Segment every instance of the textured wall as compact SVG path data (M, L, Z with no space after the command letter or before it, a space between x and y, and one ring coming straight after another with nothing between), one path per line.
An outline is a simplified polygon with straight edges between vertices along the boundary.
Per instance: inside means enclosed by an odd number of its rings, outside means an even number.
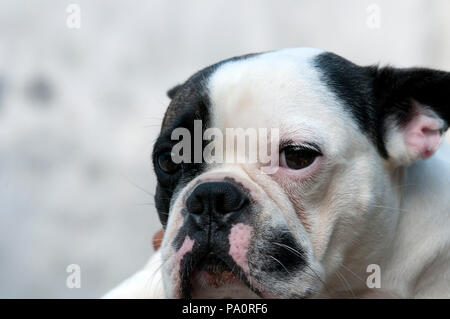
M142 266L151 254L151 235L159 226L153 203L154 179L148 157L167 101L164 91L202 67L230 56L285 47L310 46L333 51L361 64L389 63L400 66L422 65L450 70L450 2L445 0L366 1L362 0L324 1L239 1L235 0L147 1L45 1L5 0L0 3L0 297L97 297ZM81 265L82 283L81 289L67 289L66 284L66 267L70 264ZM81 29L71 29L66 26L66 8L70 2L81 5ZM381 11L379 28L369 18L373 9Z

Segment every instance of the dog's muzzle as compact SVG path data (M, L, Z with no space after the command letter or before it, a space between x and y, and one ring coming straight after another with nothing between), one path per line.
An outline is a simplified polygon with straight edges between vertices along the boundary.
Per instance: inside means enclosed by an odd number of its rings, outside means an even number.
M184 219L183 225L177 235L179 261L180 261L181 297L190 297L194 286L216 286L237 282L247 284L248 264L247 256L251 238L250 217L253 205L250 197L244 188L232 180L225 180L216 181L205 181L195 186L185 198L185 206L182 212Z
M177 219L173 219L173 223L177 226L176 231L171 231L172 237L166 237L165 253L169 262L164 267L164 272L167 276L167 294L176 298L203 298L207 297L232 298L273 298L278 297L303 298L318 290L320 279L312 267L308 242L292 232L277 205L249 182L235 177L212 175L202 178L188 186L184 193L179 195L179 202L175 204L174 211L178 211ZM301 224L294 219L295 229L301 230Z

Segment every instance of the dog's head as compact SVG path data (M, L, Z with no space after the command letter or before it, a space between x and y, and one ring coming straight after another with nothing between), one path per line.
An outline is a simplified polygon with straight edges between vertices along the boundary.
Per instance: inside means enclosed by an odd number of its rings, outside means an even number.
M182 84L169 91L171 101L162 124L161 133L154 146L153 161L158 181L155 202L165 233L162 247L163 275L167 297L308 297L317 295L344 262L351 265L351 258L377 263L379 248L389 244L397 216L394 211L398 204L397 188L393 182L399 167L408 165L419 158L429 158L438 147L450 116L450 77L448 73L426 69L405 69L361 67L333 54L313 49L288 49L233 58L201 70ZM240 129L236 135L248 142L258 140L256 148L234 146L235 138L228 129ZM274 160L263 162L259 156L262 144L270 146Z

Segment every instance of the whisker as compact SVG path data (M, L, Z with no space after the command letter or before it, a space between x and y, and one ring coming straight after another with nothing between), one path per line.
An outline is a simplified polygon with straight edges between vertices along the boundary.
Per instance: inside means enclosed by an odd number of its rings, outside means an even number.
M131 205L140 206L154 206L157 204L153 203L136 203Z
M274 244L279 245L277 246L283 247L294 253L296 255L303 260L307 259L306 258L304 254L293 248L287 245L280 243L274 242ZM306 263L305 264L306 268L311 271L315 277L316 278L322 283L325 289L327 289L327 288L324 281L319 274ZM310 274L308 275L313 275L311 274Z
M363 279L354 272L349 268L342 264L341 267L342 267L346 270L352 274L358 279L365 283L365 280Z
M351 294L353 298L357 298L356 297L348 282L342 274L338 271L336 271L336 274L338 278L339 278L341 282L344 286L344 289Z
M122 174L123 179L124 178L131 184L142 191L150 196L154 197L154 193L153 195L150 191L148 191L144 188L140 186L134 182L127 176Z
M287 273L291 275L291 274L288 270L284 265L282 262L281 262L276 258L270 255L267 255L270 257L280 264L286 271Z

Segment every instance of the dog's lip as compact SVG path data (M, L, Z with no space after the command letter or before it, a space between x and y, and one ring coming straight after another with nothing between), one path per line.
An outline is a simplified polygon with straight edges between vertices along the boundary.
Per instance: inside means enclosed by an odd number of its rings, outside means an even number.
M225 261L213 253L211 252L202 257L191 269L189 269L185 272L181 283L182 291L181 297L183 298L190 299L192 289L199 284L204 287L207 286L217 288L227 284L236 283L241 282L257 295L262 297L260 292L250 284L242 272L235 267L231 266Z
M216 273L224 271L231 271L228 266L223 260L218 257L213 253L210 252L194 267L198 270L203 270L210 273Z
M191 277L191 286L195 282L201 282L207 286L211 286L218 287L224 284L239 280L237 277L223 260L219 258L213 253L210 253L206 256L205 256L195 268L193 273Z
M230 271L213 272L202 270L196 270L191 277L191 285L192 287L197 284L200 284L200 286L204 286L213 287L217 288L227 284L240 281L236 275Z

